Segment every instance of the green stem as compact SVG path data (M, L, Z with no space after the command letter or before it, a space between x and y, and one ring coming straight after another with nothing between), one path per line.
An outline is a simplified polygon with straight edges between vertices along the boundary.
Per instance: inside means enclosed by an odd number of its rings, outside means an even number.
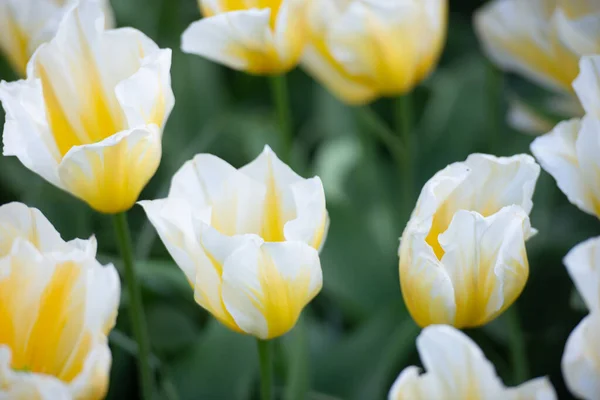
M261 392L261 400L272 400L273 375L273 361L272 346L270 342L265 340L257 339L258 350L260 363L261 386L260 384Z
M414 186L414 154L417 150L415 145L415 141L413 129L413 113L412 98L410 93L397 98L394 103L394 116L397 133L402 142L405 151L403 159L400 165L405 209L409 214L413 207L415 189Z
M518 311L515 304L505 312L509 331L509 340L511 360L514 384L519 384L525 382L528 378L529 372L528 362L525 347L525 342L520 323Z
M283 152L280 157L286 162L290 162L293 140L293 127L290 104L288 89L285 75L276 75L270 77L271 90L273 101L275 105L281 138Z
M134 268L133 253L129 228L126 213L114 214L114 221L115 231L123 261L125 276L125 280L127 285L130 305L129 312L133 333L138 345L138 370L143 399L148 400L152 399L154 391L154 383L150 363L150 347L142 301L141 292Z

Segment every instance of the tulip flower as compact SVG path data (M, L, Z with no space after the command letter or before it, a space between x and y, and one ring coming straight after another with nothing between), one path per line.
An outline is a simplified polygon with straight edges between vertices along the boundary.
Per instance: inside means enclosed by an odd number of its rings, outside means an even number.
M27 62L39 45L51 39L54 35L61 19L68 8L67 4L74 1L62 0L0 0L0 51L5 54L13 68L18 74L25 76ZM83 1L97 1L101 4L107 17L107 25L111 27L114 23L111 6L109 0L79 0Z
M170 85L171 50L160 50L156 44L139 31L128 28L104 31L104 14L95 2L87 1L69 7L52 40L40 46L28 63L26 79L10 83L0 83L0 99L6 112L6 120L3 137L4 155L14 155L28 168L56 186L87 202L95 210L105 213L115 213L127 210L135 203L140 192L157 169L161 156L162 128L173 106L174 100Z
M555 178L559 187L567 196L569 201L587 213L600 217L600 163L597 156L600 149L600 143L598 136L600 129L600 70L600 56L586 56L581 59L581 72L573 84L576 92L586 112L585 116L581 119L575 119L561 122L549 133L536 139L531 146L531 150L545 170Z
M191 24L182 35L182 50L187 53L196 54L234 69L260 75L274 75L287 72L297 65L306 41L305 22L303 16L307 0L275 0L267 2L259 2L247 0L232 1L226 0L198 0L204 18Z
M0 398L20 400L38 399L45 400L95 400L104 398L107 391L111 358L107 335L114 325L119 303L120 289L119 277L113 265L101 266L96 259L96 239L65 242L40 212L17 203L0 206L0 327Z
M578 74L578 62L580 57L587 54L600 53L600 38L596 28L600 23L600 2L581 0L496 0L484 6L476 13L475 20L476 31L488 55L497 65L506 70L518 73L549 89L571 94L571 84Z
M169 252L194 288L196 302L211 313L226 326L236 331L253 335L261 339L270 339L284 334L294 326L302 309L322 288L322 275L318 252L324 242L328 224L323 187L320 178L303 179L296 174L267 147L255 161L238 170L219 158L208 154L199 154L189 161L174 175L168 197L160 200L140 202Z
M591 313L580 322L571 334L566 344L562 360L562 368L565 382L570 391L579 398L587 400L595 400L600 392L600 343L598 339L600 335L600 260L598 256L600 252L600 236L586 241L573 248L564 259L564 263L577 289Z
M448 324L459 328L480 326L497 317L518 298L528 278L528 261L524 242L535 233L530 226L529 216L532 206L532 196L540 168L529 155L518 155L506 158L473 153L466 161L452 164L439 172L425 184L411 217L403 233L399 250L400 262L400 284L407 308L418 325L424 327L433 324Z
M430 73L436 64L445 42L447 19L447 0L359 1L314 0L310 3L307 20L310 39L302 59L302 66L334 94L346 103L363 104L382 96L396 96L409 92Z
M389 400L455 400L459 399L482 400L553 400L557 398L553 387L547 378L537 378L512 388L506 388L496 373L491 361L487 360L479 347L465 334L449 326L435 325L424 329L417 339L417 347L426 372L420 373L420 369L414 365L403 370L393 385L389 394Z

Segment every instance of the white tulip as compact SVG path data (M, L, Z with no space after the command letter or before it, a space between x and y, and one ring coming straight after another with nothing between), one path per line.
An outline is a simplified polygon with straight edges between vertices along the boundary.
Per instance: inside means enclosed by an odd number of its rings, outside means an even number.
M26 72L26 66L29 59L39 45L51 39L56 32L58 25L64 14L68 10L68 6L77 0L0 0L0 49L7 57L16 72L24 76ZM97 2L101 4L107 18L107 27L114 26L114 19L109 0L78 0L84 1Z
M557 398L554 389L549 381L545 378L537 378L513 388L506 388L497 375L491 362L487 360L478 346L467 336L458 330L446 325L434 325L424 329L417 339L417 347L426 372L420 373L419 367L413 366L404 369L395 382L389 394L389 400L455 400L459 399L480 400L553 400Z
M587 400L595 400L600 392L600 257L600 236L588 240L574 247L564 259L564 263L577 289L591 313L581 321L571 334L566 344L562 362L563 375L568 388L579 398Z
M40 46L28 63L27 79L10 83L0 82L0 99L6 112L6 119L3 137L4 155L16 155L24 165L58 187L85 201L98 212L112 213L125 211L135 203L140 192L157 169L161 156L162 128L173 106L174 100L170 85L171 50L160 50L156 44L139 31L128 28L104 31L104 14L95 2L82 2L75 6L70 6L51 41Z
M196 302L231 329L267 339L282 335L293 327L302 309L322 288L322 275L318 252L325 239L328 223L323 187L320 178L302 179L277 158L268 146L255 161L238 170L219 158L204 153L187 162L174 176L167 199L140 202L170 253L194 288Z
M450 165L438 173L425 184L412 215L402 236L399 252L400 260L400 283L405 302L414 320L422 327L432 324L447 324L459 327L472 327L482 325L497 317L518 298L527 280L529 269L525 246L525 241L535 232L530 228L529 214L533 204L531 200L540 169L531 156L525 155L498 158L490 155L473 154L466 161Z
M580 59L581 71L573 85L587 114L581 119L574 119L560 123L549 133L536 139L531 146L531 151L539 161L543 168L555 178L560 189L564 192L571 202L587 213L600 217L600 162L597 155L600 151L600 78L600 56L587 56Z
M111 357L106 337L114 325L119 303L120 291L119 277L113 265L101 266L96 259L96 239L65 242L38 210L28 208L19 202L0 206L0 327L0 399L5 400L97 400L104 398L107 391Z
M200 7L205 17L191 24L182 35L182 48L184 52L198 55L225 65L231 68L254 74L278 74L286 72L296 66L304 48L307 38L304 14L307 0L275 0L264 2L258 2L254 0L199 0Z

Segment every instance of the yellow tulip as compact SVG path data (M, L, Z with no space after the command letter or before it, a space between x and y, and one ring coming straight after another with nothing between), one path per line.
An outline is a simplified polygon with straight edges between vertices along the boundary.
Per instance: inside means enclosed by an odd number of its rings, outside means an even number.
M417 339L417 348L422 360L426 372L420 373L420 368L413 366L405 368L395 382L389 394L388 400L517 400L556 400L557 396L553 387L549 380L545 377L533 379L516 387L506 387L498 376L491 362L487 360L479 347L465 334L449 326L441 325L434 325L424 329Z
M407 308L418 325L423 327L433 324L448 324L459 328L480 326L497 317L518 298L527 280L529 269L525 246L525 242L533 233L528 216L533 205L531 199L540 168L529 155L519 155L507 158L499 158L489 155L475 154L468 157L466 161L450 165L438 173L425 184L416 206L402 236L399 252L401 289Z
M578 74L578 60L583 55L600 53L600 36L597 31L600 21L600 2L593 0L496 0L482 7L476 14L475 19L476 31L489 57L501 68L521 74L547 88L571 94L571 84Z
M157 169L161 156L162 128L173 106L174 100L170 85L171 51L159 49L156 44L139 31L128 28L104 31L104 15L95 2L82 2L67 11L59 26L55 37L49 42L41 45L28 63L27 79L0 85L0 99L6 112L6 121L3 135L4 155L16 155L24 165L58 187L85 201L95 210L106 213L115 213L127 210L135 203L140 192Z
M426 77L436 65L445 41L447 20L447 0L422 0L375 1L349 0L345 1L327 0L315 0L310 3L307 17L310 40L302 59L302 66L333 93L343 101L352 104L366 103L380 96L396 96L410 91Z
M15 71L25 77L27 62L39 45L51 39L55 33L60 21L67 10L69 4L75 2L70 0L0 0L0 51L5 54ZM83 1L95 1L101 3L107 17L107 25L110 26L114 24L110 2L106 0L79 0Z
M307 0L198 0L205 18L191 24L182 36L182 51L195 54L225 65L233 69L245 71L252 74L268 75L284 73L297 65L306 41L305 21L303 16Z
M19 203L12 203L0 207L0 327L0 398L14 400L102 400L107 392L111 357L107 336L114 325L119 303L120 287L118 275L113 265L101 266L96 259L96 239L65 242L40 212Z
M233 330L253 335L261 339L270 339L284 334L294 326L304 306L318 294L322 285L322 275L318 252L324 242L328 226L328 220L322 183L319 178L304 179L298 176L267 147L257 159L238 170L216 156L201 154L185 164L174 176L167 199L140 202L170 253L194 288L196 302L211 313L222 323Z

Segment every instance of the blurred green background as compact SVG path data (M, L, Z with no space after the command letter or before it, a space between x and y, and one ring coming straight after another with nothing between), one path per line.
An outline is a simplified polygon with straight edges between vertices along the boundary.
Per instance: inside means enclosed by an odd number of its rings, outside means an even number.
M295 134L293 165L304 176L320 175L324 183L332 226L321 258L325 286L291 333L276 341L276 394L286 400L384 399L394 379L405 366L419 363L414 343L418 330L404 308L399 288L397 249L404 222L400 213L402 195L395 167L385 148L358 122L355 110L340 103L298 68L289 75ZM180 33L200 15L195 0L113 0L118 25L139 28L163 47L173 48L172 81L177 103L165 130L163 159L159 171L140 197L146 200L165 196L172 174L197 152L212 152L238 167L255 158L267 142L277 151L279 147L275 115L271 106L267 79L235 72L179 50ZM191 289L169 256L139 207L135 207L130 214L151 338L160 390L156 399L214 399L241 400L257 398L258 359L254 339L228 331L194 303ZM504 120L507 96L513 92L536 92L529 83L497 72L482 55L472 29L471 16L481 1L452 1L447 45L437 71L414 93L418 149L416 164L418 188L438 170L475 152L509 155L527 151L532 137L509 129ZM531 270L528 286L516 304L520 317L530 377L549 375L561 399L571 399L561 378L560 361L566 338L585 313L561 260L573 245L600 232L598 221L569 204L550 177L543 172L535 193L532 223L540 232L527 244ZM0 158L0 203L20 201L40 209L66 238L97 236L102 261L119 263L110 218L95 214L83 203L58 190L24 168L16 158ZM137 399L136 374L127 316L128 302L124 292L116 330L110 335L113 359L109 399ZM469 330L507 384L516 384L506 314L484 328ZM391 101L383 98L372 107L391 124ZM0 79L17 79L4 60L0 60Z

